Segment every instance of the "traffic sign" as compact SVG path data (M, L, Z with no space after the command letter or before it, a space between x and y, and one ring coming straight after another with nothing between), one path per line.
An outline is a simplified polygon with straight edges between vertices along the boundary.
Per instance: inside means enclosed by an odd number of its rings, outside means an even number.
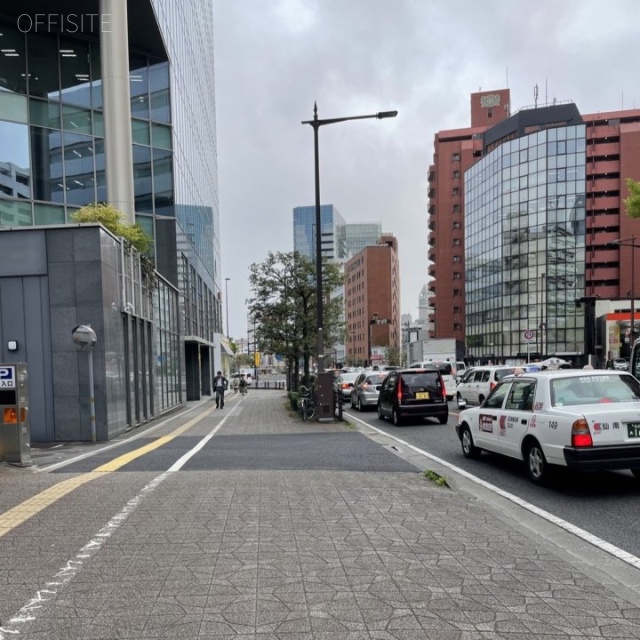
M531 342L535 341L536 337L536 332L533 330L525 330L523 333L523 337L525 342Z
M0 368L0 388L11 389L15 389L16 387L15 366L4 366Z

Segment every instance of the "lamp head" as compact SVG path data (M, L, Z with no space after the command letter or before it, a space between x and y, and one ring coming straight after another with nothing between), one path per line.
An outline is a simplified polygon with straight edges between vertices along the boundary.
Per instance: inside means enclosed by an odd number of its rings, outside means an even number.
M392 118L397 116L398 112L399 111L386 111L384 112L378 112L376 116L378 119L387 118Z

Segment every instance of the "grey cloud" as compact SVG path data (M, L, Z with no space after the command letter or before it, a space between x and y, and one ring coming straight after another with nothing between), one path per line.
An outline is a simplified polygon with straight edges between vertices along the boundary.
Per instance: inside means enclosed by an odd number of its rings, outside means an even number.
M243 301L248 295L248 264L263 260L268 250L292 249L291 211L294 206L314 203L312 130L299 122L312 117L313 101L317 100L321 117L352 115L398 108L397 120L351 122L321 129L321 200L335 204L348 221L379 220L400 239L402 309L416 314L417 294L427 278L427 170L432 158L434 133L442 129L466 127L469 123L469 94L480 89L503 88L509 76L513 110L533 103L533 85L538 83L540 98L574 99L583 112L619 109L623 92L626 107L640 106L636 26L637 4L631 0L611 0L604 5L598 0L448 0L214 0L217 111L223 274L234 279L230 284L230 318L235 335L245 330Z

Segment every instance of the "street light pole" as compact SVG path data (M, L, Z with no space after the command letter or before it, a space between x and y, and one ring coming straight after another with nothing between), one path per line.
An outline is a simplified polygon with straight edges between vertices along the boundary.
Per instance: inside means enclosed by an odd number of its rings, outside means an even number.
M368 356L368 365L372 367L373 341L373 325L377 323L379 313L373 313L372 318L369 323L369 333Z
M635 236L631 236L632 246L631 253L631 291L630 314L630 330L629 345L632 350L633 348L635 333L635 251L634 249L636 245L634 244Z
M315 240L316 286L316 313L317 343L317 355L318 373L323 373L325 369L324 364L324 330L322 276L322 237L319 168L319 151L318 130L320 126L352 120L375 118L379 119L397 116L397 111L380 112L369 115L345 117L326 119L318 119L317 103L314 103L314 115L313 120L301 122L313 126L314 134L315 187L315 214L316 236Z
M225 279L225 296L226 314L226 318L227 338L231 337L230 336L229 320L228 301L228 281L231 279L228 277L226 278Z
M636 235L632 235L630 238L624 239L619 239L608 243L608 247L615 247L626 246L631 247L631 280L630 303L630 322L629 345L632 350L635 333L635 252L634 248L640 248L640 245L635 244Z
M539 325L540 339L540 360L542 361L544 358L544 336L545 324L544 301L545 273L540 274L541 281L540 294L540 321Z

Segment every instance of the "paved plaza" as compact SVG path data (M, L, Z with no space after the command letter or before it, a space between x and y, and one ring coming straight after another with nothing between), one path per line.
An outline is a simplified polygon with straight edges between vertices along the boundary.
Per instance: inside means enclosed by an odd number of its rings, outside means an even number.
M35 451L36 469L0 468L0 517L26 500L73 478L90 476L86 482L0 537L0 638L87 640L130 638L285 640L439 640L640 638L639 571L543 521L447 472L450 487L438 487L421 473L434 465L416 455L400 456L384 438L354 425L303 423L287 409L283 392L255 391L242 399L230 396L224 410L212 411L178 436L110 473L94 471L104 461L153 442L212 407L210 402L194 406L190 413L136 435L137 439L44 474L46 466L90 451L91 445ZM214 436L178 470L166 473L170 466L216 428Z

